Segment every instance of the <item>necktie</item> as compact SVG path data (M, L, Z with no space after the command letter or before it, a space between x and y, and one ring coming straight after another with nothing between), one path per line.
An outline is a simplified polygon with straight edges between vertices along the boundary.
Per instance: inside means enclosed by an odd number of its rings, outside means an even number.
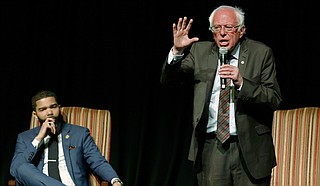
M229 114L230 94L230 87L231 79L228 78L226 84L226 88L224 89L220 89L219 103L218 110L217 129L216 134L221 143L223 143L230 137L229 122Z
M58 166L58 145L57 136L52 136L49 142L48 155L48 168L49 176L54 178L60 181L61 181Z

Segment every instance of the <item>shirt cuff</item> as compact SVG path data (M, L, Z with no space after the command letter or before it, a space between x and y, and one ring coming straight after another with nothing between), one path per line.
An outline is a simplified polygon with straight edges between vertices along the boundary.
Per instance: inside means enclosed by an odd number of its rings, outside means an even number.
M172 51L172 49L171 49L168 55L168 64L174 64L178 62L184 55L185 54L178 55L174 55Z
M120 182L122 186L123 184L123 182L118 178L113 178L111 181L111 185L112 185L116 182Z
M36 139L35 138L32 142L32 144L37 150L40 146L40 141L39 141Z

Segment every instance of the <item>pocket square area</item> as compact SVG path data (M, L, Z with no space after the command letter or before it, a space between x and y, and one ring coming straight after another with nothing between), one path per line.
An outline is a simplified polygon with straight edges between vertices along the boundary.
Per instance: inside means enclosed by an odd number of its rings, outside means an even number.
M69 150L75 149L77 147L75 146L69 146Z

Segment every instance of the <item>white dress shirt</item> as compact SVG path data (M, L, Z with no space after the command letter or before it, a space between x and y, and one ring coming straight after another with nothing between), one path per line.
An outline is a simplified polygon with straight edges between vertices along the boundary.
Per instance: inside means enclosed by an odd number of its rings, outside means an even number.
M218 62L218 66L216 75L213 88L209 106L209 115L207 129L207 133L214 132L217 130L217 125L218 109L219 103L220 87L220 80L221 78L219 76L218 71L220 67L220 62ZM231 82L230 87L231 85L230 102L229 123L230 135L237 135L235 120L235 114L234 99L233 95L235 90L232 81ZM238 44L232 52L231 55L233 56L230 61L230 65L237 66L238 66L238 60L240 45Z
M62 183L68 186L75 186L75 185L67 169L67 167L63 150L62 146L62 142L61 135L60 133L57 138L58 140L58 151L59 155L58 162L59 160L58 166L59 164L59 170L60 176ZM44 152L44 162L43 173L47 175L49 175L48 172L48 143L50 139L50 137L49 135L45 137L43 142L44 142L45 147ZM39 147L40 142L38 140L34 139L32 143L34 147L38 149Z

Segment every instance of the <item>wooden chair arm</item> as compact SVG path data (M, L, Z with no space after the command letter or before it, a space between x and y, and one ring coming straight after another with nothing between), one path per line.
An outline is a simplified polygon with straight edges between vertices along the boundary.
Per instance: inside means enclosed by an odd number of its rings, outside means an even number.
M101 186L108 186L110 184L106 181L101 181Z
M10 179L9 181L8 179L8 186L15 186L16 185L16 181L14 179Z

